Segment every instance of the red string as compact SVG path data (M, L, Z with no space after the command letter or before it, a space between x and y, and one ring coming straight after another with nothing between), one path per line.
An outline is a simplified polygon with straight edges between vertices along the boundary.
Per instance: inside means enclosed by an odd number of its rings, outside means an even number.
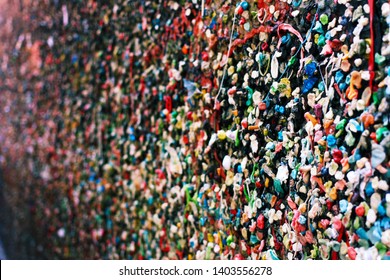
M375 76L375 71L374 73L375 67L375 51L374 42L375 38L374 29L374 17L375 1L373 0L368 0L369 4L370 12L370 36L371 44L370 48L371 48L369 60L369 65L370 79L369 84L371 91L372 93L373 91L373 83Z

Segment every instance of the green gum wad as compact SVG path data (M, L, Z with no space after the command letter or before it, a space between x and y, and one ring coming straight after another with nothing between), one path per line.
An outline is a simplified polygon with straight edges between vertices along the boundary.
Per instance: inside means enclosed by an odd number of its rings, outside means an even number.
M318 44L320 46L325 46L326 42L326 40L325 36L321 35L320 35L318 39L317 45Z

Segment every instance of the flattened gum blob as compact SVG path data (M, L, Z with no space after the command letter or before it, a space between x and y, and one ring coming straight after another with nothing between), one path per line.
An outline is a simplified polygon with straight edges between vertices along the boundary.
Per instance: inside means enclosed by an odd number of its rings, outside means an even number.
M349 100L352 100L358 98L358 90L356 90L361 88L361 75L358 71L354 71L351 73L350 86L347 88L346 95Z

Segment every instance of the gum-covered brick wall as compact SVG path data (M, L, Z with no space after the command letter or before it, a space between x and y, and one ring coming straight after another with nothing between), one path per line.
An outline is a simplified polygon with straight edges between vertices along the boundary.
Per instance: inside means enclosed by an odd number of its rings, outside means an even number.
M3 52L1 60L1 161L3 173L22 201L15 211L25 211L31 219L36 251L46 258L89 259L390 259L390 155L389 109L390 91L389 42L390 4L383 0L304 0L212 1L208 0L144 1L57 1L24 1L22 22L9 21L9 47Z

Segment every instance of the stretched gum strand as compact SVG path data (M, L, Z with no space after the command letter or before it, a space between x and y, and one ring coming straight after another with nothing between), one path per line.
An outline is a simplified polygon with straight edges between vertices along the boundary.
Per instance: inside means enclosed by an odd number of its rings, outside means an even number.
M307 121L311 121L313 125L313 126L317 124L318 122L315 117L308 112L307 111L304 115L304 116Z

